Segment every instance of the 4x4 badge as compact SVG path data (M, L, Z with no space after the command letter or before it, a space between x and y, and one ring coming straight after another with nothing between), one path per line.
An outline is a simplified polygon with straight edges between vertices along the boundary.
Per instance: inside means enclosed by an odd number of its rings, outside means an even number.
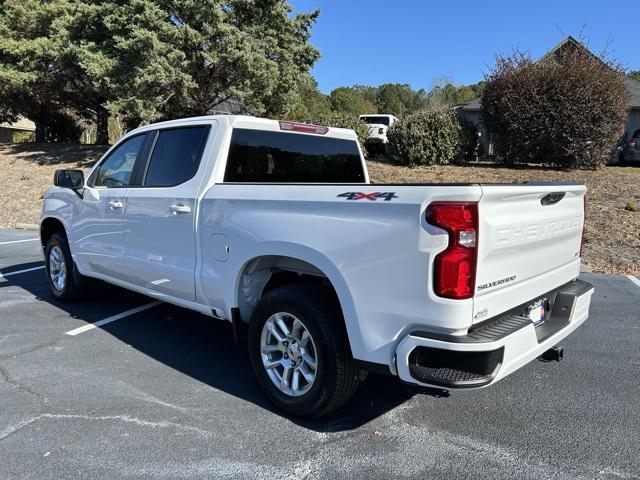
M348 200L361 200L365 199L371 201L375 201L381 197L384 201L390 201L393 199L399 197L393 192L374 192L370 193L358 192L347 192L337 195L337 197L344 197Z

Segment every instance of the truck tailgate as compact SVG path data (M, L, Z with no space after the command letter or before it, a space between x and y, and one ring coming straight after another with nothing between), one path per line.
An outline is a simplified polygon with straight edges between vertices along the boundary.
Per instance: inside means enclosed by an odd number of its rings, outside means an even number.
M522 304L575 278L579 272L581 242L584 218L584 197L587 186L576 184L524 184L520 185L482 185L482 197L479 206L479 224L478 257L476 276L476 294L474 298L474 323Z

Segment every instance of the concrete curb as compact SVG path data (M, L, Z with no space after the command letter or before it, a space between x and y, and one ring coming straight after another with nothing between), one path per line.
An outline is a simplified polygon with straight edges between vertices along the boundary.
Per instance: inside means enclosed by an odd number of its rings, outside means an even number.
M16 223L15 226L16 229L27 230L38 230L38 226L37 224L25 223Z

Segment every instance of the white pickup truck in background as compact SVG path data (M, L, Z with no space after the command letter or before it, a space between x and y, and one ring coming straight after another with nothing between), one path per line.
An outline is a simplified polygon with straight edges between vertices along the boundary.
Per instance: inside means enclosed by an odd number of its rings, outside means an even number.
M388 129L398 120L395 116L388 114L368 114L366 115L360 115L359 119L364 122L369 126L369 136L365 142L366 148L370 154L375 154L376 153L385 154L387 145L389 143L387 135Z
M587 319L593 286L578 279L586 186L572 183L501 185L467 184L370 184L365 162L353 131L242 116L208 116L149 125L130 132L111 148L85 177L80 170L59 170L44 199L41 227L47 278L54 296L65 301L79 295L89 276L232 323L237 338L248 330L248 347L253 369L264 392L282 409L297 416L318 416L337 408L351 397L367 370L389 373L414 384L447 388L478 388L494 383L556 345Z

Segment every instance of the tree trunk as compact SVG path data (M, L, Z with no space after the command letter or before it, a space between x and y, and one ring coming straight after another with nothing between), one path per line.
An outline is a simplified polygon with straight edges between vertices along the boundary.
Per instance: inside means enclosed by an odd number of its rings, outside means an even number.
M108 128L109 112L103 106L99 106L97 111L96 122L97 129L96 140L96 144L103 145L107 145L109 142L109 133Z
M35 123L36 128L35 133L35 141L38 143L42 143L46 142L46 130L47 124L45 120L41 119L36 119L34 123Z

